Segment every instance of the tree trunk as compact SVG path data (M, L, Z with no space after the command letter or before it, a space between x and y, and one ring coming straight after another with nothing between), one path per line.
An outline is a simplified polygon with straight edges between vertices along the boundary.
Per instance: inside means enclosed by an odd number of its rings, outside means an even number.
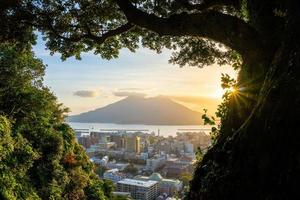
M272 62L266 69L268 69L260 94L259 98L249 117L239 129L230 133L230 127L224 128L221 132L221 136L226 135L215 146L208 151L202 162L197 168L195 172L195 176L191 183L190 192L187 199L219 200L242 200L246 199L257 200L263 199L268 200L300 199L299 185L300 177L300 68L300 44L299 17L295 16L295 21L291 22L287 25L287 32L281 46L276 52L273 57Z

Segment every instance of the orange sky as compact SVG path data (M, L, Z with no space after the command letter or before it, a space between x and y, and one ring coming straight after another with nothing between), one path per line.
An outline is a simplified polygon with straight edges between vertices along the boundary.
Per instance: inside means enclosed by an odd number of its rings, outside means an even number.
M122 50L118 59L108 61L96 56L91 53L87 53L82 56L82 60L79 61L72 58L62 62L58 55L50 56L43 45L41 40L34 49L37 56L43 59L44 63L48 65L46 71L45 82L58 97L59 101L71 109L71 114L75 114L101 107L124 98L128 95L133 94L135 95L140 94L146 96L155 96L160 95L167 96L185 105L194 110L202 112L203 108L208 108L210 113L214 112L216 105L220 102L223 91L220 86L220 81L221 73L227 73L235 78L236 72L229 66L221 66L214 65L201 68L187 66L182 68L181 67L167 63L170 56L170 51L164 51L160 54L156 54L155 52L142 48L135 53L128 52L127 50Z

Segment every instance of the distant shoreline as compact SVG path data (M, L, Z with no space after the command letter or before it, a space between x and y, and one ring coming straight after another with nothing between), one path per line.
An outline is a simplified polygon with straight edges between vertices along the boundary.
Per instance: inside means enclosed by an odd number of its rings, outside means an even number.
M159 124L152 124L148 123L150 124L144 123L120 123L104 122L86 122L70 121L64 121L67 123L79 123L90 124L92 123L107 124L124 125L143 125L160 126L193 126L204 125L202 124L163 124L165 123Z
M67 123L74 129L89 129L89 131L99 131L105 129L110 130L114 129L119 130L129 130L127 129L134 130L146 130L150 133L155 133L157 136L158 132L159 132L161 136L176 136L177 131L178 132L199 132L204 131L208 135L210 131L212 126L208 125L157 125L135 124L127 124L105 123L90 123L70 122L65 122Z

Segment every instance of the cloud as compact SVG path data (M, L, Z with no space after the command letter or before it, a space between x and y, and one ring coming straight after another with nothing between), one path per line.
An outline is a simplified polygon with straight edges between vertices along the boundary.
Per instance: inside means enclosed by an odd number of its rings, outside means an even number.
M144 97L148 95L146 94L141 92L125 91L117 91L113 93L115 96L120 97L126 97L131 96Z
M143 91L148 90L150 89L144 88L137 88L133 87L131 88L121 88L117 90L122 91Z
M72 94L75 96L90 98L95 97L99 95L99 91L85 90L79 90L77 91L76 91Z

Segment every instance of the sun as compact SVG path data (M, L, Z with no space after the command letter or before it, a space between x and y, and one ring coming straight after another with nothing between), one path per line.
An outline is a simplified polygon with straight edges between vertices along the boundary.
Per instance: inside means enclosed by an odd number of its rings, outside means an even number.
M235 95L239 93L239 92L238 88L234 87L229 87L231 88L227 88L225 89L219 88L216 90L215 91L214 97L217 98L223 99L222 98L226 91L228 91L231 95Z
M231 87L227 90L232 94L234 94L238 93L238 89L235 87Z

